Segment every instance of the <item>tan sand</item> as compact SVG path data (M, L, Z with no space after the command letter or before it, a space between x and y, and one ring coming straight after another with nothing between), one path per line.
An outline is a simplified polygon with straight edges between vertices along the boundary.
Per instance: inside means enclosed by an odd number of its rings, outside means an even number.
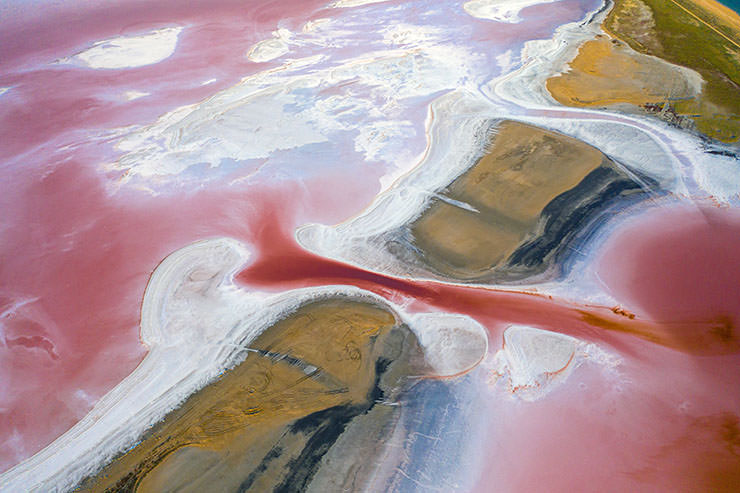
M695 96L695 90L679 69L657 59L636 52L620 41L602 36L598 36L595 40L584 43L580 48L577 56L569 65L569 70L565 73L548 79L546 86L551 95L562 105L581 107L608 106L618 103L624 103L640 106L663 103L676 98L689 98Z

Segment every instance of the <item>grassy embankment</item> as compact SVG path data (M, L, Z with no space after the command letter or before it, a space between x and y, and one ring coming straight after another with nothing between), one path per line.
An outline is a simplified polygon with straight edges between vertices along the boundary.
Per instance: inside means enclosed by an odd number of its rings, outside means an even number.
M702 93L695 98L670 101L671 110L679 116L692 119L698 131L705 135L724 142L732 143L740 141L740 17L710 0L614 0L615 4L604 23L604 28L609 34L626 42L636 51L659 57L672 63L688 67L700 73L705 82Z

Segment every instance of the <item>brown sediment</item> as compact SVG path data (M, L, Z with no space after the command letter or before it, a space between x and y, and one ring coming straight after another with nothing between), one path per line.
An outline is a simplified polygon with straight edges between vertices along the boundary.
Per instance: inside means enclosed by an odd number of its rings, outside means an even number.
M695 96L695 92L690 83L678 68L655 58L638 53L625 44L618 40L599 35L594 40L588 41L581 46L575 59L570 62L568 71L547 80L546 87L552 96L560 103L568 106L585 107L607 106L622 103L638 106L667 103L676 98L689 98Z
M377 405L379 400L392 399L414 366L423 358L414 334L388 310L371 302L345 298L309 302L267 330L248 345L250 351L245 361L188 398L184 403L151 429L136 447L116 458L95 476L84 481L80 489L84 491L248 491L303 490L315 480L320 484L329 484L329 478L343 488L348 468L354 469L352 480L360 481L371 465L366 459L351 460L359 449L368 454L381 445L379 440L397 416L397 407ZM344 460L322 463L324 456L341 440L352 443L354 449L332 450L333 455L344 456Z
M594 213L602 197L640 188L598 150L574 138L519 122L505 121L498 126L489 152L430 201L426 210L398 236L409 236L416 258L442 276L462 280L514 279L541 272L547 268L547 261Z
M620 39L618 32L627 34L632 41L632 45L641 53L650 52L654 54L662 53L663 47L660 41L655 35L656 25L652 10L644 3L640 0L625 0L621 5L621 9L611 9L609 22L604 22L601 27L604 32L615 39Z
M630 319L634 319L635 318L635 314L626 310L619 306L615 306L611 308L611 311L616 314L621 315Z
M658 344L692 354L707 355L736 354L740 349L740 340L735 333L734 326L731 317L719 317L714 320L693 322L648 322L643 320L635 319L634 315L626 320L616 318L605 313L601 314L579 310L582 320L592 326L612 331L631 334L653 343ZM615 314L625 316L619 312L614 312Z

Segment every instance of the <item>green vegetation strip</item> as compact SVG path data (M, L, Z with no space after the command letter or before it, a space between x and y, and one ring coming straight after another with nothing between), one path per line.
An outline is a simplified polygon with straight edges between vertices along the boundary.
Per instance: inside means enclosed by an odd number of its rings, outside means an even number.
M614 0L615 4L604 24L605 30L626 42L637 51L662 58L670 62L696 70L706 80L701 96L695 99L673 102L673 110L678 114L690 117L694 122L698 131L708 136L727 143L740 141L740 63L739 32L694 3L686 0ZM652 23L647 15L648 9L652 16Z

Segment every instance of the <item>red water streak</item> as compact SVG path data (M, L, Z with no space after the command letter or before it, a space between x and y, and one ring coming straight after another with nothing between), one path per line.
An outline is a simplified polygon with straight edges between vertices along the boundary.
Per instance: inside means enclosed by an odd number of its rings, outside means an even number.
M199 239L216 236L234 237L249 245L269 216L288 229L305 220L334 220L356 214L377 193L369 174L361 176L348 167L338 170L332 179L342 181L342 187L329 187L325 177L295 181L271 179L270 174L239 186L222 186L203 191L153 197L146 193L123 189L110 196L106 191L106 179L90 163L89 153L76 152L60 163L5 167L0 182L0 228L2 243L0 254L0 430L0 469L5 469L36 452L72 426L90 410L94 402L128 375L144 356L146 348L138 341L140 306L148 278L161 260L169 253Z
M412 311L430 310L462 313L472 316L489 327L496 336L504 324L511 323L529 324L590 339L608 340L619 346L619 337L596 329L583 314L586 313L606 322L628 326L639 323L617 315L608 309L588 309L582 306L569 304L545 295L452 285L444 283L401 279L383 275L312 254L303 249L294 241L292 228L286 226L277 204L263 203L259 221L253 230L255 235L250 239L256 254L255 260L237 276L237 281L249 288L268 289L277 291L330 284L349 284L371 291L390 299L413 300Z
M632 304L625 304L630 311L598 309L569 304L540 295L458 286L435 282L406 280L385 276L311 254L298 246L293 239L293 231L275 214L276 206L268 206L263 211L252 242L258 254L256 261L238 276L238 280L250 286L282 290L299 287L333 284L352 284L390 298L413 298L417 307L434 307L441 310L468 314L485 324L496 326L502 323L524 323L547 328L589 339L606 336L602 331L635 335L646 340L696 354L731 354L740 351L734 328L740 304L736 289L740 270L740 251L734 247L740 237L740 222L735 222L738 214L726 210L712 209L700 214L694 209L682 207L669 208L657 218L638 225L632 230L619 233L601 262L613 268L600 277L621 294L630 294L661 313L669 313L674 317L668 321L648 315L635 317L630 313ZM619 284L608 272L625 274L640 271L640 286L635 288L630 284ZM674 238L652 222L682 225ZM665 243L673 245L671 254L664 254ZM642 240L636 241L633 234L642 235Z
M303 191L292 182L280 188L261 187L259 192L237 188L169 197L151 197L139 192L124 192L108 197L95 170L71 160L40 174L34 167L8 172L0 183L0 195L4 214L0 220L3 241L0 262L0 322L3 328L0 337L0 469L4 469L34 453L60 435L88 412L94 402L131 372L146 353L138 338L140 305L148 277L160 261L171 252L200 238L222 235L243 239L251 237L250 220L261 195L284 194L300 200Z
M614 372L604 372L602 366L586 362L570 376L567 384L556 389L544 399L533 403L507 402L501 393L492 393L489 412L496 417L485 443L482 473L474 491L532 491L546 486L547 491L737 491L740 486L740 425L740 389L736 383L740 364L735 327L738 311L740 211L673 204L635 217L608 241L598 267L601 279L629 311L635 311L639 323L629 322L639 336L682 351L678 352L636 338L624 339L618 353L622 360ZM698 358L695 354L713 354L718 356ZM639 318L653 320L640 326ZM716 319L727 321L718 328ZM608 324L594 322L608 329Z
M563 478L584 477L594 487L627 470L645 475L679 474L683 464L702 463L702 471L711 471L705 463L715 456L726 470L716 430L733 426L727 411L740 408L736 387L737 348L721 339L737 323L736 283L737 256L728 245L737 244L736 227L704 228L698 224L676 235L663 226L684 222L685 210L668 211L662 223L637 224L624 241L607 252L609 266L601 273L618 298L639 315L633 322L606 309L588 309L541 296L395 279L312 255L299 248L292 239L294 227L307 220L339 220L355 213L372 198L376 184L350 166L329 179L207 191L158 199L127 191L108 197L89 160L75 159L58 166L50 158L24 166L0 180L2 248L0 263L0 312L5 312L0 350L0 470L38 451L82 417L97 399L129 374L145 353L138 339L139 308L148 277L161 259L177 248L207 236L227 235L253 245L254 262L237 278L241 284L279 292L298 287L345 283L358 286L392 299L414 299L411 310L435 310L469 314L490 329L492 349L499 348L501 328L508 323L523 323L573 335L614 348L630 362L629 377L640 384L629 397L599 396L610 388L596 371L579 375L591 392L578 397L569 392L523 411L522 406L506 406L496 420L511 435L492 437L490 442L507 444L492 456L493 464L509 460L512 466L486 478L486 489L508 474L507 485L523 487L564 486ZM210 2L123 2L82 12L76 4L53 16L4 20L0 37L0 57L5 68L19 71L3 77L1 85L13 85L0 108L4 135L0 147L5 155L14 157L43 143L50 144L71 129L81 131L147 121L178 105L190 103L237 78L265 67L247 62L243 54L255 42L268 36L286 16L303 17L326 1L294 3L266 2L261 9L247 9L240 0L213 11ZM145 32L166 25L185 25L178 50L170 59L152 66L111 72L77 68L36 68L113 35ZM118 94L131 89L156 92L159 97L118 104ZM483 21L478 22L482 38L501 29ZM203 89L193 83L214 77L224 79ZM644 342L648 339L683 350L681 354ZM691 414L678 415L678 405L689 398ZM689 355L734 352L733 356L698 358ZM619 277L633 271L643 276L639 283ZM707 446L693 451L691 438L699 438ZM532 27L524 23L504 29L525 32ZM650 463L646 471L636 467L637 457ZM630 241L652 238L637 249ZM676 246L667 256L665 245Z
M506 394L495 390L483 400L491 399L481 411L491 415L490 435L484 439L482 475L474 491L533 491L547 485L547 491L599 490L608 487L611 491L640 490L713 490L739 484L740 462L732 450L736 450L740 401L736 369L740 367L740 355L735 346L693 344L689 334L676 338L674 325L669 327L620 314L620 310L586 308L541 296L392 278L312 255L299 248L292 240L292 229L284 227L280 217L264 211L253 241L259 256L237 279L248 286L281 290L329 284L352 284L392 299L416 299L415 310L436 310L471 315L490 329L492 351L502 347L501 330L510 323L520 323L568 334L594 342L623 359L614 371L604 362L585 361L562 386L540 401L529 403L508 400ZM688 247L698 258L711 257L718 244L699 234ZM662 219L679 223L685 212L683 206L662 212ZM635 231L661 238L661 229L639 222ZM674 278L655 277L651 288L671 290ZM713 258L731 271L735 266L734 257L719 256ZM641 254L661 258L659 250L637 249ZM620 251L623 266L636 260ZM698 358L693 353L730 355ZM710 295L702 291L704 284L695 285L698 295ZM700 331L707 325L694 325L689 328ZM727 211L712 211L718 215L733 214ZM623 233L617 235L617 244L624 239ZM683 225L691 230L691 220Z
M470 314L490 329L492 350L500 348L500 331L508 323L523 323L580 337L617 350L631 364L630 381L641 382L626 398L598 400L599 391L608 388L597 370L588 395L578 399L552 400L514 417L507 411L496 419L519 433L494 439L512 446L506 449L489 448L493 461L508 460L531 468L531 477L546 480L559 471L566 480L579 473L575 468L564 474L567 460L590 462L588 476L596 485L614 472L608 452L616 447L623 467L637 468L626 449L619 447L620 425L630 439L625 444L649 443L633 453L661 464L691 457L689 448L677 456L661 452L662 447L691 435L694 426L713 436L717 434L711 416L739 407L735 376L726 369L738 364L737 354L721 358L694 358L688 355L661 348L630 335L651 326L641 319L630 320L611 311L568 304L550 297L392 278L313 255L300 248L293 239L294 227L309 219L334 215L351 216L373 195L363 178L346 170L336 177L304 182L288 181L269 186L213 190L173 197L151 197L133 192L107 196L94 170L71 161L42 176L20 174L12 179L16 192L3 227L8 227L0 270L0 284L5 287L1 310L27 300L5 319L5 346L0 348L3 382L0 434L6 438L0 459L6 467L37 451L81 418L96 399L129 374L145 352L138 340L138 311L147 279L160 260L173 250L206 236L225 235L247 242L254 259L236 279L245 286L280 292L299 287L332 284L352 284L392 299L415 299L412 309ZM662 419L670 424L642 439L639 431ZM681 398L694 400L692 413L675 417ZM528 486L531 482L518 482L524 469L511 468L508 485ZM621 417L615 420L609 409L619 401ZM526 450L525 443L536 444L542 455ZM557 451L562 443L568 444L568 454ZM674 372L689 380L680 386ZM716 445L709 445L709 454L716 454ZM720 415L718 423L731 422ZM684 210L673 210L679 219Z

